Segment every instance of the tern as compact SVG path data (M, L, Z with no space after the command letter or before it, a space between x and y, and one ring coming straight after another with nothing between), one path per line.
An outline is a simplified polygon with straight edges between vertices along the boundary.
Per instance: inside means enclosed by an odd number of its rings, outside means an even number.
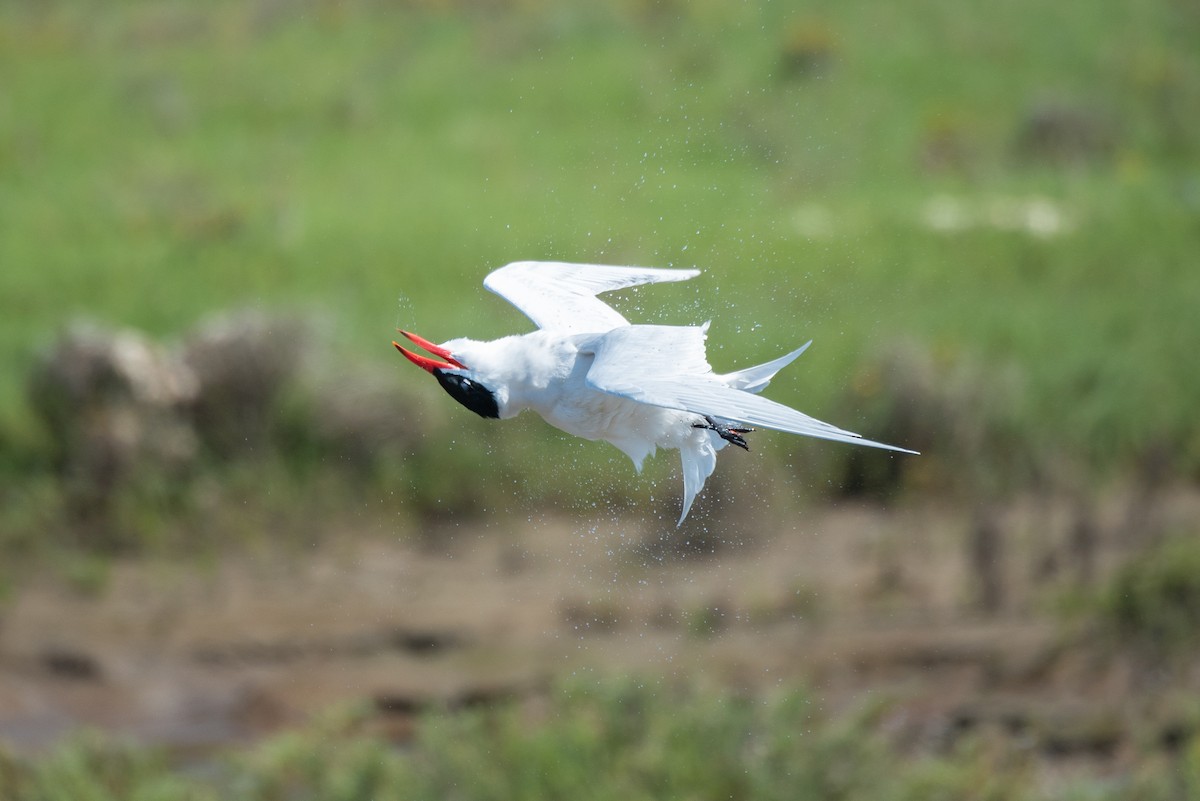
M800 356L812 342L772 361L726 374L716 374L706 359L706 342L708 326L632 325L597 294L651 283L684 281L699 275L699 270L613 266L521 260L487 274L483 286L509 301L535 323L539 330L488 341L459 338L436 344L408 331L399 333L436 358L420 355L393 341L393 345L410 361L433 375L448 395L483 418L506 419L531 409L553 426L583 439L607 441L626 454L640 473L644 460L659 448L680 450L684 488L682 510L677 525L681 525L716 464L716 454L729 443L748 450L747 433L761 428L912 454L911 450L866 439L759 395L777 372Z

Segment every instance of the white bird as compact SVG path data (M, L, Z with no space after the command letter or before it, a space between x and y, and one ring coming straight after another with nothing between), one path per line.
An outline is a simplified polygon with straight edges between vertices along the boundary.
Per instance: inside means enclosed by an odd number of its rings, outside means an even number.
M538 326L538 331L484 342L460 337L438 345L405 330L399 333L441 360L430 359L392 343L408 359L432 374L455 400L484 418L508 419L529 408L558 429L585 439L608 441L630 457L639 473L645 458L661 447L680 450L684 487L680 525L716 464L716 455L728 442L749 450L744 435L757 427L908 453L917 452L869 440L757 395L777 372L805 351L811 342L773 361L727 374L716 374L707 361L705 345L708 322L701 326L631 325L622 315L596 297L599 293L650 283L683 281L695 277L700 271L524 261L498 268L484 279L484 286L512 303Z

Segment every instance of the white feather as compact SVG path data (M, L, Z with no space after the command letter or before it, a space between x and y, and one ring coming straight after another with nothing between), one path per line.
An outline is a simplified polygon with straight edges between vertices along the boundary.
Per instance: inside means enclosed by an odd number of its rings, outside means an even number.
M719 377L725 384L734 388L753 393L759 393L769 385L771 379L783 368L800 356L812 344L812 340L790 353L769 362L720 376Z
M625 326L592 340L595 357L587 376L587 384L597 390L629 398L637 402L709 416L736 423L813 437L910 453L914 451L865 439L859 435L816 419L784 405L733 387L713 373L707 362L704 345L706 327Z
M533 321L539 328L567 333L598 333L629 324L627 320L612 308L595 297L599 293L652 283L685 281L700 274L698 270L682 270L545 262L524 261L509 264L490 273L484 280L484 286L507 300Z

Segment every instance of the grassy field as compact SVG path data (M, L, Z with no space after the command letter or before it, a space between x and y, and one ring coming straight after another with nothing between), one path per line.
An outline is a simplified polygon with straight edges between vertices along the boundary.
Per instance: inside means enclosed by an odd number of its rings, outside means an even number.
M614 449L569 440L533 419L493 426L458 408L389 346L398 325L436 340L527 331L528 321L480 286L487 271L518 258L702 268L700 279L612 298L634 322L693 323L711 319L710 358L718 372L771 357L813 338L813 348L770 387L771 396L836 424L925 452L882 497L981 509L1028 492L1070 496L1086 512L1158 465L1147 494L1200 479L1200 324L1200 6L1176 0L1032 2L661 3L639 0L584 4L341 0L176 1L7 0L0 14L0 616L45 569L78 591L103 595L113 559L167 542L193 557L267 543L307 546L355 526L392 540L423 537L433 521L533 521L539 510L620 518L641 504L669 522L678 482L675 460L661 455L640 478ZM590 690L546 695L535 726L521 704L464 715L434 713L399 753L354 713L181 774L164 754L82 738L36 758L0 756L0 798L184 798L563 797L588 773L615 777L593 796L785 798L1188 798L1200 793L1198 741L1190 728L1175 751L1136 748L1113 774L1047 777L1030 768L1013 740L965 739L960 750L910 752L886 735L886 704L858 713L812 711L801 693L749 702L711 688L650 692L598 683ZM28 373L66 325L83 317L174 343L211 316L241 309L306 319L319 377L282 395L265 449L242 459L207 451L179 487L157 474L106 505L108 539L90 540L63 510L71 491L56 468L55 435L30 397ZM836 496L858 468L848 449L765 434L717 473L729 495L773 496L742 528L789 528L806 500ZM1098 604L1121 642L1162 630L1194 649L1194 580L1171 566L1194 564L1189 546L1132 563ZM352 376L378 377L395 395L366 401L410 434L369 447L366 468L314 438L324 407L311 386L357 398ZM720 539L732 516L713 484L696 532ZM1022 608L1035 617L1057 602L1037 597ZM491 759L496 772L463 770Z
M713 320L713 360L719 370L815 338L815 347L775 395L854 427L857 413L838 408L850 376L899 337L918 341L944 363L976 362L984 376L1009 369L1020 377L1016 417L1023 434L1111 467L1153 442L1164 442L1194 470L1200 447L1193 409L1200 373L1186 368L1200 341L1192 313L1200 292L1198 247L1200 60L1192 46L1200 21L1189 6L1166 2L971 5L925 0L885 11L864 3L794 8L703 3L672 10L634 3L575 8L383 7L368 3L123 3L108 9L84 2L8 3L1 12L0 201L0 361L5 441L27 441L20 375L63 322L82 315L171 337L216 309L292 308L328 321L339 358L400 371L387 346L393 327L404 324L435 338L499 335L528 325L478 285L486 271L515 258L539 258L702 267L702 280L636 297L630 316L647 321ZM442 401L429 385L421 401Z

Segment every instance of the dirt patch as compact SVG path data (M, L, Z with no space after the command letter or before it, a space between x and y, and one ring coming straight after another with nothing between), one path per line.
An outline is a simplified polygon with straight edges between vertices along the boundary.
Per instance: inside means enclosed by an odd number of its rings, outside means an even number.
M1098 750L1114 750L1108 720L1121 712L1110 672L1092 682L1109 697L1094 717L1060 724L1047 721L1047 693L1061 706L1064 695L1055 678L1062 632L1037 614L1040 586L1034 548L1069 534L1070 520L1054 511L1039 539L1030 535L1037 512L1018 505L1005 514L1008 607L998 616L973 612L964 540L971 513L930 507L893 509L849 505L814 510L792 526L756 534L707 558L649 558L658 530L622 521L521 520L478 529L448 525L426 531L418 541L381 541L377 534L347 532L308 552L261 550L232 554L209 566L142 560L118 563L99 597L85 596L52 582L30 583L0 617L0 736L10 748L40 748L81 724L178 747L200 747L258 737L341 701L371 702L392 736L405 737L414 715L432 706L466 706L538 692L562 676L583 673L643 673L760 692L795 681L809 682L828 704L860 701L865 694L892 692L907 698L910 715L893 727L931 737L955 727L996 725L1051 732L1068 752L1082 730ZM1191 513L1196 499L1188 497L1177 514Z

